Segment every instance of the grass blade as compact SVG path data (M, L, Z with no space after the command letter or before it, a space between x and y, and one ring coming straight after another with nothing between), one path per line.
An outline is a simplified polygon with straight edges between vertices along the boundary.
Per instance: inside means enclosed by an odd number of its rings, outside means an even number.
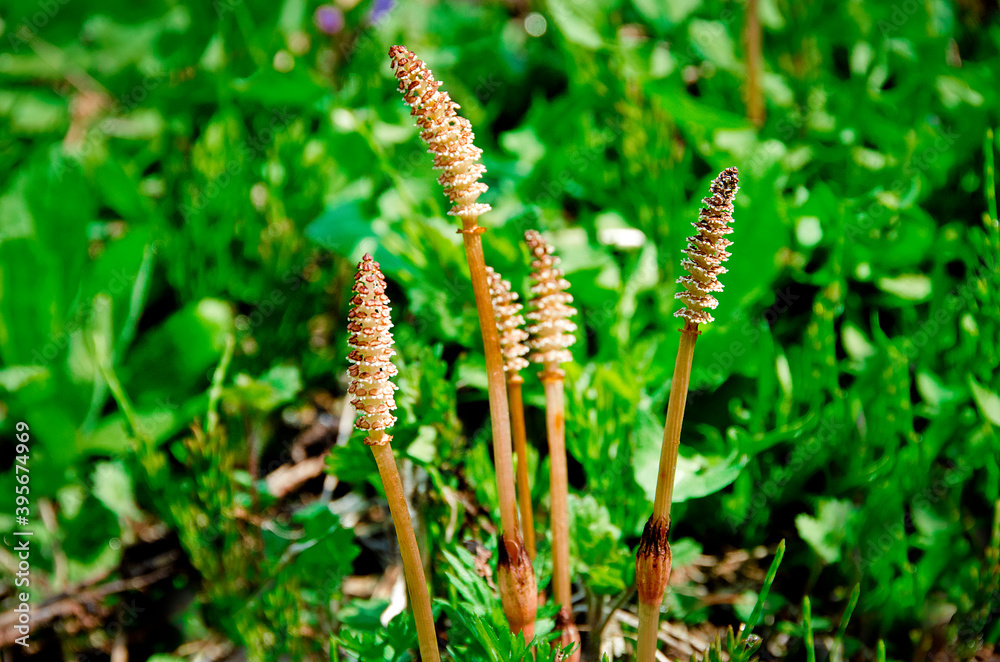
M740 644L745 643L753 628L759 620L771 586L774 580L785 551L785 540L783 539L779 544L776 550L774 558L765 578L762 588L757 601L751 614L740 634Z
M860 584L857 584L850 595L834 640L832 654L838 660L843 658L843 642L849 622L858 603L860 595Z
M807 657L807 662L816 662L815 645L811 615L811 603L807 595L803 600L803 622L805 629L805 642Z

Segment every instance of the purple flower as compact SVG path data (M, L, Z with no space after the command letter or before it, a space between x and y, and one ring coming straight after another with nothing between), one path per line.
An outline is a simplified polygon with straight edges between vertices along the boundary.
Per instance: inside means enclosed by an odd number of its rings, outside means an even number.
M323 32L330 35L334 35L340 32L343 28L345 24L344 16L340 9L332 5L327 4L319 6L314 13L314 21L318 29Z
M371 24L375 24L381 21L395 6L395 0L375 0L367 18Z

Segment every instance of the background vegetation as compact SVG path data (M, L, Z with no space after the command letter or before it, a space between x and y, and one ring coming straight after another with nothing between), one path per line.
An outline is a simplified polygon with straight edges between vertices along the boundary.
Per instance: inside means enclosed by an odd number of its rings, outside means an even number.
M54 658L167 655L221 659L243 646L255 657L318 658L333 650L364 659L402 659L414 635L405 614L378 628L379 614L400 609L394 542L370 453L352 434L344 399L347 298L356 260L371 250L389 278L401 377L394 446L406 465L451 648L465 660L513 660L498 603L485 580L496 520L482 351L471 289L458 235L387 64L387 46L402 42L425 59L474 125L488 171L487 260L524 292L528 266L521 233L540 228L562 254L583 327L566 383L576 573L589 578L577 604L591 617L630 586L635 545L649 510L679 323L671 317L681 247L711 178L726 165L741 169L733 252L717 317L698 341L674 507L674 575L667 602L671 655L701 652L720 627L748 619L775 546L785 538L787 551L763 611L761 656L871 659L881 638L890 659L986 656L1000 637L996 505L1000 496L1000 292L992 133L1000 111L998 6L981 0L817 3L759 0L766 118L760 127L746 119L745 3L716 0L549 0L534 2L257 1L19 1L5 5L0 26L0 412L3 423L0 494L14 494L14 422L30 423L36 653ZM525 382L530 440L538 452L534 502L544 503L547 479L541 387L530 377ZM614 654L633 627L621 611L608 632ZM4 550L0 597L12 608L12 555ZM845 636L836 634L853 587L861 597ZM15 528L12 506L0 513L3 535Z

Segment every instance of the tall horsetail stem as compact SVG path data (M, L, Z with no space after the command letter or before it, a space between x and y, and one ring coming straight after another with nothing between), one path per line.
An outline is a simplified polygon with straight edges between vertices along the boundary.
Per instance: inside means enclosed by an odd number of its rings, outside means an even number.
M536 230L525 232L525 239L533 258L532 263L531 311L527 314L531 324L528 328L531 362L540 363L543 369L539 376L544 386L546 401L546 419L549 450L553 578L553 593L561 608L555 623L561 632L559 644L563 646L574 643L578 646L568 660L575 662L580 658L580 636L572 617L571 575L569 549L568 475L565 445L565 420L564 371L560 366L573 358L568 348L575 342L576 324L569 319L578 312L571 307L572 297L568 292L569 284L558 265L560 261L553 249Z
M513 632L523 632L529 641L534 635L534 624L537 605L534 571L520 535L516 503L510 420L502 356L490 294L481 237L484 230L477 222L479 216L490 209L489 205L478 202L478 197L488 189L480 180L486 169L479 161L482 151L473 144L474 135L468 120L456 114L458 108L423 62L407 49L398 45L390 48L389 55L399 88L420 130L420 135L434 156L434 168L443 171L438 180L453 205L448 214L459 218L484 346L503 548L508 562L499 566L502 604Z
M655 662L659 612L671 571L671 553L669 543L670 511L685 403L687 398L694 347L699 334L698 325L710 323L714 319L709 311L717 307L719 301L712 295L724 289L717 277L727 271L723 264L731 255L726 249L733 243L725 237L732 232L734 201L738 188L738 170L732 167L725 169L710 185L710 196L702 200L703 206L694 225L698 232L689 238L682 265L689 273L677 280L685 288L675 296L685 305L674 316L685 318L672 381L652 515L645 526L636 555L636 579L639 602L638 662Z

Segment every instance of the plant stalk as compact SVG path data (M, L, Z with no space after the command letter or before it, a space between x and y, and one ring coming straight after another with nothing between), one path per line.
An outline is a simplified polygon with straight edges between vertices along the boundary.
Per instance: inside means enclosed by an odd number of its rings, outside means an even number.
M765 108L761 81L763 64L762 47L762 31L759 17L758 0L748 0L745 9L743 38L744 42L747 73L745 93L746 97L747 116L758 128L763 125L765 117Z
M553 570L553 593L557 602L571 612L572 608L569 549L568 494L568 477L565 444L565 414L564 383L561 370L556 366L547 365L546 370L542 375L546 400L546 420L548 436L550 468L550 486Z
M463 227L461 231L471 278L483 341L488 380L488 389L497 485L501 520L501 528L505 536L509 534L518 537L519 530L516 505L510 422L503 362L494 312L490 295L481 238L482 228L477 226L475 217L462 217Z
M437 636L429 594L423 568L422 560L401 481L390 443L371 445L389 505L403 563L404 573L417 632L421 660L425 662L439 662L440 658L438 649Z
M500 546L507 552L498 559L498 584L504 611L513 633L523 632L526 640L533 639L537 609L537 589L532 561L524 548L519 529L515 491L510 421L503 360L481 241L482 228L476 225L476 218L463 216L461 232L469 266L483 341L487 372L495 467L501 520Z
M529 469L527 449L526 430L523 405L522 388L523 378L517 373L507 381L508 404L510 408L514 449L518 459L516 468L517 490L522 535L529 558L534 561L536 554L536 545L529 478Z
M671 567L671 555L668 537L670 521L670 513L683 418L689 387L694 348L699 332L697 323L686 321L682 330L671 387L652 516L647 523L637 552L636 567L639 602L639 617L637 651L637 662L655 662L660 608L668 584Z
M687 321L681 332L681 338L676 359L668 405L653 511L653 518L669 519L683 419L688 391L695 343L699 334L698 324Z
M640 601L638 607L639 628L637 644L637 662L655 662L656 657L658 633L658 625L660 605L648 604Z

